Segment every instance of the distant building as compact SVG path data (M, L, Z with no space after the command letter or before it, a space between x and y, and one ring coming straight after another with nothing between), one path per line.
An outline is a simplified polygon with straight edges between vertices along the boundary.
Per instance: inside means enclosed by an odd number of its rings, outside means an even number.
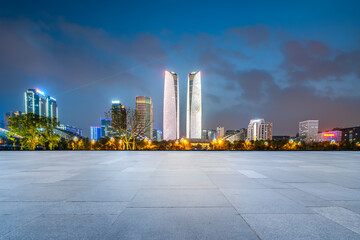
M273 135L272 140L277 141L286 141L290 140L290 136L274 136Z
M314 141L315 137L319 136L318 135L319 120L307 120L305 121L299 122L299 137L300 139L304 139L310 141Z
M241 128L239 132L240 138L241 141L245 141L247 138L247 129L245 128Z
M83 137L83 130L80 128L78 128L74 126L62 124L60 124L57 128L57 129L62 130L77 136L79 137Z
M179 106L179 87L178 76L175 72L171 72L165 71L164 89L163 116L163 136L164 140L175 140L180 138L180 129Z
M247 134L247 138L250 140L255 140L253 141L260 140L272 140L272 123L270 122L265 122L265 120L263 119L252 119L249 124L248 127Z
M225 128L223 127L217 127L216 132L216 137L219 139L223 138L225 135Z
M202 133L202 105L201 82L201 72L200 71L196 72L189 73L188 79L187 100L187 105L186 126L186 137L189 139L201 139Z
M207 130L203 129L202 132L202 139L205 140L209 140L213 141L211 140L216 139L216 130Z
M314 141L319 142L330 141L341 142L342 138L342 131L338 130L334 130L330 131L325 131L317 134L317 135L314 139Z
M137 96L136 99L136 109L137 113L139 116L139 127L138 132L140 139L146 138L151 140L152 138L153 140L153 106L152 101L150 97L142 96Z
M157 130L157 141L163 141L163 132L159 130Z
M234 134L240 132L240 130L226 130L225 135L225 136L229 136Z
M45 95L44 92L43 92L38 89L28 89L25 93L25 113L32 113L37 114L37 115L46 117L59 119L58 116L58 109L56 101L56 99L50 96Z
M153 138L152 139L153 141L157 141L157 129L153 129L152 131L153 133Z
M122 105L120 101L116 100L117 101L112 101L111 113L112 121L120 124L121 129L126 129L127 123L127 112L125 106Z
M356 126L356 127L345 128L335 129L333 130L340 130L342 133L342 141L350 141L348 142L356 141L360 141L360 126Z
M97 126L90 126L90 140L94 140L97 141L100 137L101 139L101 127Z
M232 143L236 141L242 141L246 140L247 134L247 129L243 128L239 130L227 130L226 133L225 137L222 139L230 141Z
M11 117L22 115L22 112L20 111L10 111L12 112L4 113L4 115L3 126L1 127L7 130L9 130L8 125L8 118Z
M101 118L100 121L101 133L101 137L109 137L111 134L111 119L107 118Z

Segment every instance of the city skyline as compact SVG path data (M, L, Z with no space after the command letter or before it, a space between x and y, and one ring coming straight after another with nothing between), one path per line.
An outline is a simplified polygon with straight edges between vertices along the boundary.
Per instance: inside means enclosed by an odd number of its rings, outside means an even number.
M86 130L84 135L89 136L89 126L98 125L98 120L109 107L109 102L117 98L127 106L135 108L134 96L151 96L154 108L154 129L163 129L163 82L162 73L167 69L177 72L179 76L180 120L180 136L186 136L186 113L187 77L189 72L201 70L206 83L202 86L203 120L203 129L214 129L218 126L223 126L227 129L239 129L247 126L250 118L265 118L274 124L274 135L295 135L299 122L308 119L318 119L321 123L320 130L359 125L360 114L357 110L359 99L360 27L355 23L360 22L357 1L348 1L346 5L339 1L316 2L304 1L297 3L284 2L280 4L270 2L259 5L252 3L226 3L217 7L199 2L191 3L193 7L201 9L196 21L178 21L167 12L160 11L162 4L154 1L152 11L140 10L132 3L103 3L106 13L99 11L95 3L89 3L88 11L80 16L73 14L83 7L78 3L64 3L60 9L55 3L19 3L5 3L0 11L0 62L1 82L0 113L24 109L23 102L19 102L25 90L31 88L44 90L56 99L59 106L59 120ZM178 9L185 17L193 17L188 11L172 2L167 7Z

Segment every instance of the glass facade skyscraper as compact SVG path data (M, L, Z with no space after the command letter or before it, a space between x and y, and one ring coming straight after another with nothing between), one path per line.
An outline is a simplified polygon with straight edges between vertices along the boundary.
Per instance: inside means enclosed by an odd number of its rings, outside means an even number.
M90 126L90 140L94 140L97 141L100 137L101 139L101 127L97 126Z
M150 97L142 96L137 96L136 99L136 111L139 117L139 128L138 133L140 138L145 138L145 137L150 140L154 139L153 138L153 106L152 101Z
M201 139L202 131L202 105L201 82L201 72L200 71L196 72L189 73L188 79L187 100L187 106L186 127L186 137L190 139Z
M46 96L43 92L38 89L28 89L25 93L25 113L33 113L37 115L51 118L55 118L58 119L58 109L56 101L56 99L52 97L48 96Z
M179 124L180 126L179 109L179 90L178 75L174 72L165 71L164 92L163 120L163 140L175 140L180 138L180 129Z

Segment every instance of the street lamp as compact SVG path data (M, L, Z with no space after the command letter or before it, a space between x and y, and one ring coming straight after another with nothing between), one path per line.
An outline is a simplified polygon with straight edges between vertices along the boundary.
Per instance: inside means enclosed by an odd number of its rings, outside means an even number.
M91 142L91 146L93 151L94 150L94 146L96 141L94 140L96 139L92 139Z
M75 148L77 149L78 136L77 138L76 135L73 139L73 140L75 144L73 151Z
M119 143L119 148L122 148L120 147L124 145L122 145L123 143L123 142L120 138ZM123 151L123 148L122 149Z

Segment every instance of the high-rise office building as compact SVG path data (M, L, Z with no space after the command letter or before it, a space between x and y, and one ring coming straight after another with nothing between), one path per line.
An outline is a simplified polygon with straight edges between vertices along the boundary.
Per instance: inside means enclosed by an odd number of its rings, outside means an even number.
M263 119L252 119L249 124L248 127L247 138L250 140L255 140L253 141L260 140L272 140L272 123L270 122L265 122L265 120Z
M12 112L4 113L3 127L4 129L9 130L8 125L8 118L11 117L18 116L22 115L22 112L20 111L10 111Z
M116 127L120 127L122 129L126 129L127 123L127 114L125 106L122 105L120 101L116 100L117 101L112 101L111 114L112 119L112 123L116 122L116 123L120 125Z
M55 98L48 96L47 95L46 102L46 116L52 119L55 118L58 120L58 110L56 100Z
M153 139L153 106L152 101L150 97L142 96L137 96L136 99L136 111L139 117L139 127L138 132L139 136L141 139L146 137L146 138L150 140Z
M46 96L43 92L38 89L28 89L25 93L25 113L33 113L37 115L51 118L55 118L58 119L58 109L56 101L56 99L52 97L48 96Z
M188 77L187 100L187 106L186 127L186 137L190 139L201 139L202 131L202 106L201 83L201 72L199 71L190 73Z
M223 138L225 135L225 128L223 127L217 127L216 132L216 137L219 139Z
M97 141L100 137L101 139L101 127L97 126L90 126L90 140L94 140Z
M179 115L179 90L178 75L174 72L165 71L164 92L163 118L163 140L175 140L180 138L180 129L179 124L180 126Z
M100 121L101 127L100 125L101 129L101 137L106 137L110 136L111 130L111 119L105 118L101 118Z
M300 139L305 139L310 141L314 141L318 134L318 130L319 122L318 120L307 120L305 121L299 122L299 135Z

